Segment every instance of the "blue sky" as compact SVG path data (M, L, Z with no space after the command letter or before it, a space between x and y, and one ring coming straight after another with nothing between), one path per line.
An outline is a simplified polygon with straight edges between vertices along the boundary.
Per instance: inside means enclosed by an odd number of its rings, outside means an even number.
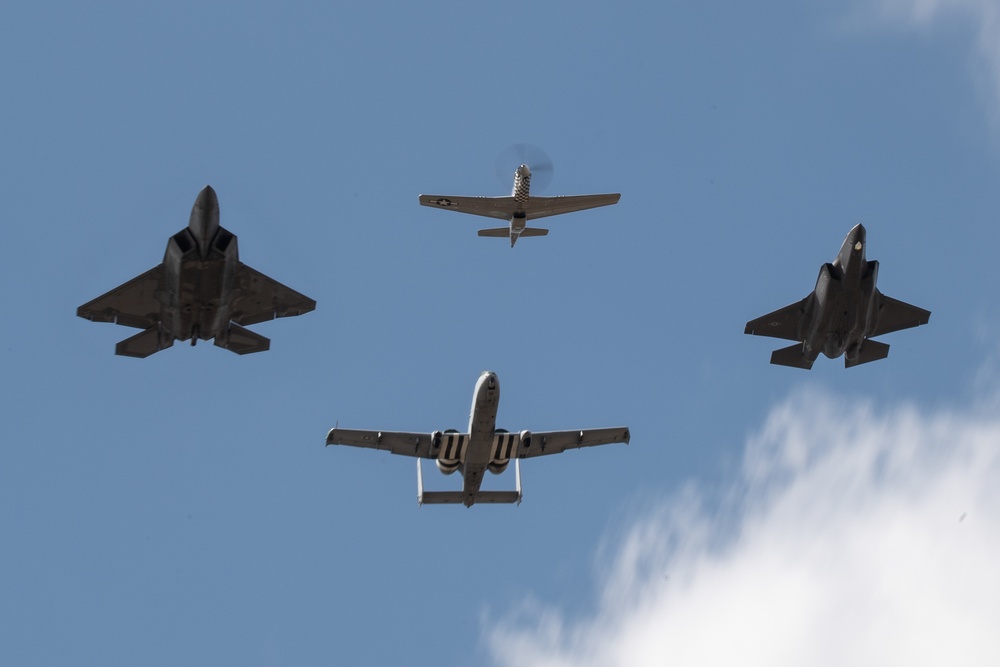
M874 0L827 7L812 3L528 3L407 5L403 3L175 3L160 7L120 3L9 2L0 11L0 184L7 256L0 269L6 303L2 367L4 444L0 452L0 655L13 664L583 664L733 663L714 648L731 645L749 664L866 664L864 659L823 649L844 636L887 650L878 664L909 661L910 636L927 637L918 660L960 640L975 649L962 664L996 664L996 646L975 630L1000 619L997 607L970 605L1000 592L994 565L1000 553L996 406L1000 284L994 271L1000 231L1000 7L984 0ZM133 331L76 318L76 307L156 264L205 183L218 192L223 225L239 236L242 261L318 300L315 313L253 327L273 340L269 353L240 357L209 345L179 345L144 360L115 357L113 345ZM520 507L416 507L413 460L322 445L331 426L396 430L465 428L473 384L484 368L498 372L503 390L498 427L536 430L629 425L633 443L531 461L522 468L526 498ZM929 326L891 335L889 359L846 371L841 360L820 359L809 373L767 364L778 342L742 335L745 321L802 298L857 222L864 222L884 293L933 311ZM549 237L508 243L475 236L479 220L418 207L417 194L507 194L493 173L496 156L518 141L542 146L556 166L546 194L623 193L619 205L552 219ZM828 594L844 588L831 573L860 573L852 582L893 580L880 604ZM918 619L903 614L943 569L962 573ZM731 591L742 591L747 614L715 615ZM650 587L668 572L685 584L682 596ZM948 545L935 560L905 560L928 544ZM458 481L424 469L428 488L452 488ZM778 618L794 624L777 638L757 627ZM950 628L958 608L966 630L923 632L925 626ZM735 629L771 642L725 642ZM899 476L874 474L898 453ZM899 526L895 541L883 543L879 526ZM862 628L853 605L872 612ZM814 526L846 527L832 538ZM508 489L511 474L487 482ZM799 581L784 575L805 562Z

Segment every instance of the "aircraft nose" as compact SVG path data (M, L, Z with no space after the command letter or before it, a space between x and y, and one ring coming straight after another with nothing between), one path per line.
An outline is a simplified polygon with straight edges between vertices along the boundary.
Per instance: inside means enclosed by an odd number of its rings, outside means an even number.
M490 371L486 371L483 373L483 377L486 387L491 390L496 389L497 380L497 376L495 372Z
M531 173L529 167L525 164L521 164L517 170L517 174L523 178L530 177Z
M200 192L195 202L195 206L207 210L218 208L218 201L216 193L210 185L206 185Z
M849 236L853 250L861 250L866 240L866 229L862 224L858 224L850 232Z

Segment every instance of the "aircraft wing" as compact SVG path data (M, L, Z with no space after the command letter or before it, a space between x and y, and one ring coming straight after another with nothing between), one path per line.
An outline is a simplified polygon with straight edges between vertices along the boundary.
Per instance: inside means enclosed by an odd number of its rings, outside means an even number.
M531 433L530 439L521 439L518 444L516 458L523 458L560 453L570 449L616 443L628 443L630 439L630 433L627 427Z
M432 435L428 433L416 433L381 431L340 429L336 427L328 432L326 444L346 445L388 451L395 454L425 458L435 458L432 454Z
M512 196L502 197L478 197L427 195L419 195L419 201L421 205L488 217L509 221L518 207L517 201Z
M160 300L165 288L164 268L161 264L99 297L79 307L77 312L78 316L97 322L110 322L137 328L146 329L155 325L160 321L163 302Z
M745 329L746 334L766 336L796 341L803 340L800 336L800 323L804 313L805 299L780 309L747 323Z
M274 280L242 263L234 277L232 296L233 301L231 320L240 325L246 326L277 318L300 315L311 311L315 308L316 302L300 293Z
M535 219L577 211L615 204L620 200L621 193L607 194L565 196L545 197L531 196L523 207L528 220Z
M923 309L886 296L881 294L881 301L878 311L877 323L873 331L868 335L872 337L925 324L929 321L930 312Z

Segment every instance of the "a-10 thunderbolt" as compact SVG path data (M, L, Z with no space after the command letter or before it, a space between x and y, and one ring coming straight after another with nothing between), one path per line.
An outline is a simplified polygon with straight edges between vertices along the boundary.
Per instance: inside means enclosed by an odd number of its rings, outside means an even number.
M208 185L199 194L192 209L188 226L170 238L162 263L137 277L78 308L77 315L92 321L110 322L144 330L118 343L115 354L142 358L173 345L174 340L207 340L213 338L216 345L241 355L268 350L270 340L243 327L276 318L303 314L315 309L315 301L247 266L239 260L236 236L219 225L219 206L215 191Z
M503 197L420 195L418 202L422 205L503 220L509 223L504 227L478 230L478 236L509 238L512 248L520 237L546 236L548 229L526 226L529 221L541 218L615 204L620 200L620 193L545 197L530 195L531 170L527 164L520 164L515 171L511 195Z
M500 391L497 375L489 370L481 374L475 386L468 430L464 433L452 430L418 433L332 428L327 435L326 444L346 445L381 450L417 458L417 504L463 504L469 508L475 503L520 503L522 496L519 465L519 459L549 454L557 454L569 449L615 443L629 443L630 433L628 427L542 432L522 431L515 434L495 427ZM457 471L463 476L463 491L424 491L420 459L435 459L439 470L447 476ZM507 468L511 459L515 459L515 491L480 490L486 470L498 475Z
M831 358L845 355L845 368L887 357L890 345L871 339L876 336L924 324L929 321L930 312L886 296L877 289L878 261L865 261L866 229L859 223L848 234L836 259L822 266L814 290L803 300L747 323L744 333L787 339L801 342L772 352L771 363L810 370L820 352Z

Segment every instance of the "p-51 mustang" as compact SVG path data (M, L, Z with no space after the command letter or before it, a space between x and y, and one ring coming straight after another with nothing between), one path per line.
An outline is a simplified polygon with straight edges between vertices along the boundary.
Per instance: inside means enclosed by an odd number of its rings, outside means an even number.
M544 197L530 195L531 169L525 164L521 164L514 172L513 188L510 196L503 197L419 195L419 204L508 221L508 227L484 229L478 231L478 236L493 237L509 237L512 248L519 237L545 236L549 233L547 229L527 227L527 222L534 219L615 204L620 200L620 193L587 195Z
M269 339L243 327L276 318L300 315L314 310L315 301L240 262L236 236L221 226L217 196L209 185L199 193L192 209L188 226L170 238L162 263L135 278L78 308L77 315L92 321L114 323L144 330L118 343L115 354L142 358L173 345L174 340L207 340L213 338L216 345L242 355L269 350Z
M469 508L475 503L520 503L522 496L519 467L520 458L560 453L568 449L615 443L628 443L631 437L627 427L532 433L528 431L513 434L495 427L500 392L497 374L486 370L481 375L475 386L468 432L462 433L452 430L429 433L416 433L341 429L336 427L328 432L326 445L336 444L384 450L417 458L418 504L463 504ZM448 476L458 470L464 479L463 491L425 492L423 488L421 462L423 458L434 459L440 471ZM511 459L515 460L515 491L480 491L485 471L500 475L507 467Z

